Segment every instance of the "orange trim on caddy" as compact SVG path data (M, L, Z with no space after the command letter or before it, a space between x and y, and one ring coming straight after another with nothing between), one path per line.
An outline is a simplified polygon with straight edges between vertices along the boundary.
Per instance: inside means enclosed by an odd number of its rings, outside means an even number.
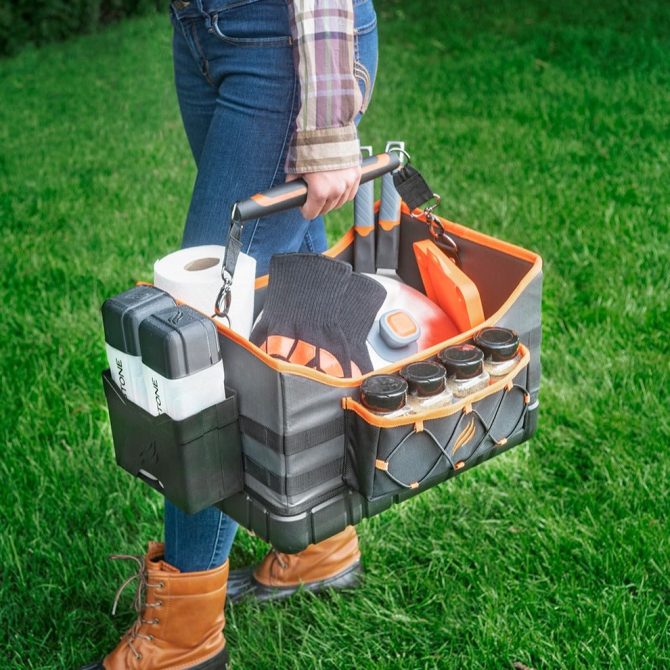
M431 419L442 418L458 413L465 407L486 397L506 388L507 383L529 364L530 356L529 350L521 343L520 348L522 357L515 367L502 379L489 385L484 389L448 406L425 411L421 413L419 417L411 415L395 418L389 418L370 412L360 403L350 397L345 398L343 402L344 408L353 411L361 417L368 423L375 426L389 428L412 425L419 421L424 422ZM468 433L473 432L467 439L471 439L475 431L466 426Z
M441 224L442 228L447 232L451 232L465 239L482 244L534 264L539 260L541 264L541 258L533 252L474 230L440 217L435 217ZM414 211L415 218L419 221L426 223L425 215L418 213L422 210L418 209ZM407 214L411 214L404 202L402 211Z
M355 238L355 234L353 228L350 228L338 242L337 242L324 253L325 256L332 257L336 257L352 244L354 243Z
M444 230L487 247L496 249L532 264L529 270L499 309L480 325L401 361L361 376L346 378L338 378L315 370L276 359L271 357L237 333L221 323L215 321L216 328L229 339L233 341L261 360L275 371L293 374L335 387L344 388L357 388L364 378L371 375L395 372L408 363L427 359L435 355L445 347L468 340L482 328L495 324L511 306L530 283L542 270L542 260L539 255L512 244L498 240L488 235L470 229L437 216ZM352 226L336 244L323 254L334 258L354 242L355 234ZM268 274L256 279L255 289L267 286ZM404 202L400 204L402 213L411 214L409 209ZM425 215L417 215L417 220L425 223ZM375 204L375 212L379 211L379 200ZM451 407L461 408L460 403ZM378 425L388 425L372 421ZM490 386L483 393L488 393Z

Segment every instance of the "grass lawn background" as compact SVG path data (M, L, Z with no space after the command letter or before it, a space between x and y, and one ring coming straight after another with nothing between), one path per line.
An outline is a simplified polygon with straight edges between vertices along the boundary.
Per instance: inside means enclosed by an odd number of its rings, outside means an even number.
M380 69L372 105L361 126L362 141L381 151L387 139L405 139L416 164L443 197L442 216L535 250L545 258L543 382L540 431L530 443L359 526L367 580L356 594L316 598L304 593L289 603L261 608L249 603L228 610L226 632L235 669L361 668L509 668L515 660L536 668L670 668L670 411L669 316L670 276L670 4L659 2L409 2L379 1ZM104 299L151 275L152 262L178 246L195 170L180 122L172 81L168 17L155 15L0 62L1 359L0 364L0 668L72 668L109 650L133 618L127 593L122 615L110 618L111 599L127 568L105 560L109 553L140 553L146 540L162 536L162 498L115 466L99 374L105 364L99 308ZM265 545L240 532L231 558L234 566L263 555ZM351 208L328 217L331 240L350 224Z

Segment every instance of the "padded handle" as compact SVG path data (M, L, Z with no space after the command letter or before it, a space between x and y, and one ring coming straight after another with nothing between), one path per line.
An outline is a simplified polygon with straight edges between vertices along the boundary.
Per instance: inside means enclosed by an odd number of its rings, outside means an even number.
M280 185L262 193L257 194L235 204L232 213L233 223L239 223L298 207L304 204L307 198L307 184L302 178ZM391 172L400 166L400 156L396 153L382 153L362 160L361 184L370 181L384 174Z

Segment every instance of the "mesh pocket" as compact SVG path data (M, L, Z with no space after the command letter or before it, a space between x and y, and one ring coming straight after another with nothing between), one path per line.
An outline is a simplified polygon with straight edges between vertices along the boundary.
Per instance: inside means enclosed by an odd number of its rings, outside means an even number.
M436 417L431 413L424 419L421 414L404 418L404 423L391 426L376 425L367 417L355 409L361 406L352 401L347 403L346 420L346 434L347 446L345 470L345 479L350 486L371 500L405 491L424 490L487 459L527 438L525 418L530 397L525 387L519 383L525 375L520 372L515 380L472 403L467 403L452 413Z

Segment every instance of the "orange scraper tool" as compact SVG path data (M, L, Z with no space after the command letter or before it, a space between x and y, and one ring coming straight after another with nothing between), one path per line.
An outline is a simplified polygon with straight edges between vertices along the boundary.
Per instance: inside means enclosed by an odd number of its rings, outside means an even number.
M478 288L472 280L445 254L438 247L431 239L413 243L415 256L427 297L438 305L451 319L456 325L461 333L481 324L485 320Z

